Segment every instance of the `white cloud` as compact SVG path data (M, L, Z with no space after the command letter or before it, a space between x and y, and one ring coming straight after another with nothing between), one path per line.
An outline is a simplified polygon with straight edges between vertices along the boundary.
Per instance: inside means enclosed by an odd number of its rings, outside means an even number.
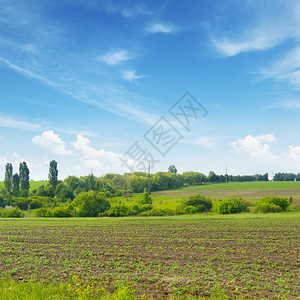
M6 165L8 161L6 157L1 157L0 155L0 165Z
M155 23L150 25L146 28L146 30L147 32L152 33L171 33L177 30L176 29L174 26L160 23Z
M279 44L282 40L282 38L277 38L267 35L259 34L261 35L256 35L250 40L231 40L227 38L224 38L220 40L212 39L213 44L219 52L225 56L234 56L242 52L265 50L273 47Z
M112 161L116 161L119 160L120 155L111 151L105 151L104 149L100 149L98 150L90 146L90 141L89 139L84 137L80 134L76 136L78 137L77 138L76 142L72 143L73 147L82 154L85 159L103 158L104 159Z
M57 134L55 134L51 129L50 131L46 131L41 134L40 136L36 136L32 138L33 143L43 148L47 149L56 154L63 155L72 155L72 153L70 150L66 150L66 148L65 144Z
M297 146L289 145L288 155L292 160L296 161L300 161L300 146Z
M82 163L87 167L91 169L103 169L103 166L99 160L95 159L81 159Z
M275 158L275 156L271 154L270 150L270 146L266 143L271 143L275 141L276 139L274 135L270 134L265 134L267 135L253 136L249 135L247 136L243 139L239 139L236 141L229 144L234 148L235 152L239 154L245 153L249 155L251 157L266 157Z
M128 71L122 71L123 78L128 81L131 82L137 79L145 77L142 75L138 75L134 72L136 71L130 70Z
M132 59L127 51L123 50L119 50L121 51L113 52L109 52L102 56L97 57L97 60L100 61L107 63L105 64L113 65L117 65L121 63L122 62Z
M16 119L11 117L5 116L0 116L0 127L13 128L15 128L24 130L35 131L39 129L40 129L40 125L33 124L28 122Z
M283 58L274 63L271 67L267 68L263 68L259 71L264 78L272 78L276 80L289 82L294 88L300 89L300 45L291 51ZM298 104L299 107L299 101Z

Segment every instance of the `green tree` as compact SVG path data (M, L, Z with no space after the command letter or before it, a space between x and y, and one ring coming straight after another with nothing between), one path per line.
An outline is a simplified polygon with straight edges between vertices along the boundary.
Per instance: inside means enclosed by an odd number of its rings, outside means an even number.
M51 160L53 161L50 161L49 169L49 173L48 176L49 182L52 186L54 190L55 190L58 183L58 173L57 162L55 160Z
M16 174L18 173L14 174L12 179L13 183L13 195L17 197L19 196L20 190L20 178L18 174Z
M152 205L152 197L150 193L148 192L146 188L144 190L143 196L139 203L141 205L149 204Z
M168 168L168 172L171 173L177 174L175 173L177 173L177 169L176 169L175 165L170 165Z
M19 173L21 188L21 190L24 190L28 192L30 187L29 178L29 174L30 172L28 167L25 161L19 164Z
M102 213L107 210L110 209L110 204L107 200L105 196L94 191L90 191L88 192L84 192L79 194L78 197L73 200L73 206L75 207L76 215L76 216L81 217L96 217L101 213Z
M13 168L11 163L7 163L6 165L5 174L5 178L4 182L6 190L11 194L12 194L13 175Z

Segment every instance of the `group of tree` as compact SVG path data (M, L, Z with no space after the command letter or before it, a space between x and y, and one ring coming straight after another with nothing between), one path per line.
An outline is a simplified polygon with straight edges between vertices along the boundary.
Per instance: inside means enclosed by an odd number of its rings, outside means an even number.
M30 185L29 181L30 179L30 175L29 177L30 172L26 162L24 161L25 162L20 162L19 167L19 173L17 173L13 174L13 167L11 163L7 163L5 169L5 176L4 183L6 190L8 193L17 197L21 195L22 196L28 196Z
M296 174L292 173L282 173L278 172L280 173L275 173L274 177L273 178L274 181L300 181L300 173Z

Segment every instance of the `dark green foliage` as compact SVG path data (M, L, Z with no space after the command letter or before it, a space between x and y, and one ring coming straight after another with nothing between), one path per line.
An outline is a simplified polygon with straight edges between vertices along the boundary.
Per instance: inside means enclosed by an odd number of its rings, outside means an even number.
M54 190L55 190L58 183L58 175L57 162L55 160L51 160L53 161L50 161L49 170L48 178L49 182L52 186Z
M29 195L28 191L26 190L21 190L19 196L22 197L28 197Z
M168 171L169 173L173 173L176 174L177 173L177 169L176 169L175 165L172 165L168 167Z
M73 193L70 188L69 188L65 185L63 183L59 183L56 188L54 193L59 200L63 202L64 202L69 199L72 200L73 200L74 196Z
M43 207L54 207L56 203L55 199L49 197L35 196L32 196L28 197L13 197L11 200L11 204L18 207L19 209L24 210L28 210L29 208L34 209L40 208Z
M17 208L13 208L15 209L0 209L0 217L7 218L20 218L24 217L24 213L20 210Z
M274 181L293 181L298 178L299 178L298 175L297 175L293 173L275 173L274 177L273 178Z
M21 190L27 191L28 192L30 187L29 178L30 180L29 173L29 169L25 161L19 164L19 174L20 180Z
M189 198L183 201L183 204L184 208L189 207L191 206L196 208L198 210L195 212L199 212L210 211L212 207L212 200L203 196L199 194L191 196ZM189 208L188 210L190 210Z
M12 194L17 197L19 196L20 190L20 178L18 174L16 174L18 173L14 174L12 178L13 178L13 190Z
M249 212L249 209L242 199L239 199L234 198L230 199L222 200L220 204L217 207L217 212L221 214L232 214L244 212Z
M7 203L3 195L0 194L0 207L4 207L8 204Z
M75 209L76 215L76 216L81 217L95 217L107 210L110 209L110 203L109 203L104 195L97 193L93 191L88 191L90 192L84 192L79 194L78 197L73 200L73 205Z
M12 194L13 178L13 168L11 163L7 163L5 169L5 177L4 182L6 190L11 194Z
M286 211L289 206L292 202L292 197L288 199L288 198L272 196L268 196L261 199L260 199L256 206L257 211L265 213L277 212L281 212Z

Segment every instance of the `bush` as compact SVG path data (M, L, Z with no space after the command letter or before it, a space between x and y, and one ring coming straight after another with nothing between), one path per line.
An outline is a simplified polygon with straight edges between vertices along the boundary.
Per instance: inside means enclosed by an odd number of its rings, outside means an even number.
M93 191L88 191L90 192L84 192L79 194L78 197L73 200L73 205L75 209L75 215L79 217L96 217L101 213L105 212L105 211L110 209L110 204L107 200L105 196L99 193L97 193Z
M51 217L51 213L49 209L45 208L41 208L37 209L35 213L36 217Z
M232 214L244 212L249 212L249 208L247 206L242 200L243 199L237 199L234 198L230 199L222 200L221 202L216 209L219 214Z
M208 211L210 211L212 207L212 200L203 196L199 194L190 197L186 200L184 200L182 204L183 204L184 210L185 211L187 207L192 207L196 208L196 210L194 209L188 208L187 211L193 211L192 213ZM187 212L190 213L192 212Z
M170 216L175 215L175 211L171 209L167 208L153 208L153 209L142 212L141 215L148 216Z
M143 205L139 207L138 211L141 212L147 211L153 209L153 206L150 204L143 204Z
M20 218L24 217L24 213L19 209L18 208L15 208L11 209L1 209L0 212L0 217L9 218Z
M51 213L51 217L61 218L72 217L72 216L68 208L69 207L56 207L52 209L50 215Z
M286 211L289 206L292 202L293 201L292 197L288 199L288 198L272 196L268 196L261 199L260 199L256 206L257 211L264 213L279 212L281 212Z
M139 212L138 211L131 208L131 207L123 205L118 205L111 208L103 213L100 213L99 216L117 217L122 217L126 216L135 215Z
M186 206L184 209L183 213L186 214L193 214L197 213L200 208L200 206L194 207L196 206Z

